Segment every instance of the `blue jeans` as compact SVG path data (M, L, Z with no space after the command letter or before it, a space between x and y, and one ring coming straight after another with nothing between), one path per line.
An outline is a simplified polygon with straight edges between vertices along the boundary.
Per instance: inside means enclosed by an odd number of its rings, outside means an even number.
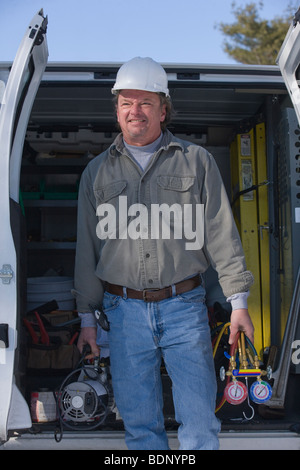
M109 342L112 379L116 404L124 422L126 444L129 449L144 450L169 450L167 437L164 425L162 387L160 372L161 358L163 357L168 374L172 382L173 399L175 411L175 418L179 425L178 434L181 449L189 450L210 449L218 449L218 433L220 429L219 422L215 416L216 381L206 306L204 300L205 290L200 286L187 293L158 302L146 302L113 295L108 293L104 294L103 306L110 322Z

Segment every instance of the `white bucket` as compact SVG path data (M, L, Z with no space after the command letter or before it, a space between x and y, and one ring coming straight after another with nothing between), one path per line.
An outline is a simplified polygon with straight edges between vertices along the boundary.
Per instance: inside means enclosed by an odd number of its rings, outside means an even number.
M75 307L75 302L71 292L73 288L73 278L69 277L61 276L50 277L44 276L46 277L36 277L27 279L27 311L29 311L55 299L58 304L58 308L61 310L73 310Z

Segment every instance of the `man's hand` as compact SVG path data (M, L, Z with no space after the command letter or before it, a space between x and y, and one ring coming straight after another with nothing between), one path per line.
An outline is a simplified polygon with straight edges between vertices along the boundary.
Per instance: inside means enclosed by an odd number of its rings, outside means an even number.
M91 349L91 353L85 357L87 358L85 359L94 359L95 357L99 357L100 353L100 350L96 343L97 332L97 328L95 327L84 327L80 329L82 330L81 331L78 339L77 346L80 352L82 353L83 348L85 345L89 345Z
M233 344L235 338L238 331L244 332L251 342L254 343L254 327L247 309L238 309L232 311L231 316L231 324L230 331L229 344Z

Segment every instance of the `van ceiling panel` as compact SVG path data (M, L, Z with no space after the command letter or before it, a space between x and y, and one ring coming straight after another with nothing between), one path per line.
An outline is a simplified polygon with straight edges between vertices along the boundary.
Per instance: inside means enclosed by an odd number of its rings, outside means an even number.
M33 107L30 122L39 125L49 125L53 124L58 125L97 125L101 123L111 123L115 122L113 109L112 96L107 89L100 87L80 85L75 87L73 84L68 86L41 86L38 92Z
M277 71L268 70L269 76L263 68L264 75L255 69L245 70L241 67L228 70L224 80L224 69L212 68L209 76L214 72L213 79L200 80L204 70L197 69L199 80L178 80L179 69L175 71L169 67L169 86L176 115L173 121L173 128L189 126L197 128L212 125L233 125L238 122L253 116L258 112L271 86L282 93L282 86L277 75ZM72 69L71 65L66 70L57 66L48 66L33 107L30 122L32 126L96 126L105 130L114 129L116 123L113 107L111 89L114 80L105 73L98 77L100 68L93 70L86 65ZM118 68L111 67L111 71L115 72ZM81 78L88 72L88 78ZM239 74L237 79L237 70Z
M94 126L111 125L115 123L115 119L111 94L109 89L98 86L71 86L40 87L33 108L30 121L32 125L78 125L83 126L90 125ZM190 122L199 126L205 126L213 123L224 124L233 124L257 113L263 101L264 94L246 93L237 93L232 89L194 88L171 88L172 101L176 112L174 124Z
M237 93L232 89L213 89L209 88L193 89L186 88L182 89L175 88L172 93L172 97L176 113L175 122L184 120L185 122L190 120L201 125L216 123L228 125L233 124L257 113L263 102L263 95L259 94Z

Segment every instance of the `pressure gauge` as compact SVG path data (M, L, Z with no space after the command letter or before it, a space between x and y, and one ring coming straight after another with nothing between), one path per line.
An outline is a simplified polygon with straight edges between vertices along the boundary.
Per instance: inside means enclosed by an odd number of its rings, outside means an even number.
M255 382L251 385L250 392L250 396L253 402L259 404L263 403L271 398L272 394L272 389L270 385L266 382L259 380Z
M244 383L237 380L233 380L225 387L224 394L227 401L229 403L233 405L238 405L240 404L247 398L248 394L247 388L245 384Z

